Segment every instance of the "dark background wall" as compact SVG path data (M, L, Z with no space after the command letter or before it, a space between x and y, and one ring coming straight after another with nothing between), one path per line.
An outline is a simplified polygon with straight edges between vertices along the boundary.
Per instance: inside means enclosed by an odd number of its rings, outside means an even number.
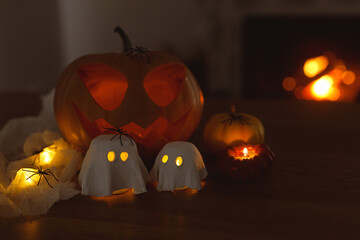
M121 51L122 46L118 36L111 31L117 25L122 25L134 43L153 49L170 51L179 56L197 76L206 96L247 96L256 80L269 81L273 78L279 79L282 75L286 76L290 70L279 68L269 77L259 74L259 65L255 56L261 55L261 59L269 61L269 55L284 52L279 44L268 44L272 41L278 41L274 37L267 39L271 34L281 40L284 33L280 26L277 31L272 31L270 23L264 24L270 19L277 18L279 22L272 22L273 26L282 25L282 16L306 18L315 16L321 18L325 16L330 17L356 16L360 14L360 1L350 0L346 1L334 0L259 0L255 1L241 0L187 0L179 1L157 0L105 0L56 0L52 1L40 0L31 2L24 0L0 0L0 91L18 91L45 92L54 87L63 68L77 57L89 53ZM337 36L338 32L334 31L327 34ZM264 52L265 47L272 48L270 52ZM257 97L270 97L261 94Z

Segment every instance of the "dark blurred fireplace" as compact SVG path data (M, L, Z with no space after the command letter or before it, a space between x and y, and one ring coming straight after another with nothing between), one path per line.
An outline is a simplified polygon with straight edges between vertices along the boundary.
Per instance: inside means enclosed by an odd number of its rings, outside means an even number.
M344 60L351 68L360 70L360 16L305 16L250 16L245 19L243 23L243 37L242 58L243 66L242 77L243 81L242 96L250 98L256 97L261 98L294 98L294 93L283 90L282 83L284 77L294 75L300 71L306 59L319 56L330 51L335 54L337 58Z

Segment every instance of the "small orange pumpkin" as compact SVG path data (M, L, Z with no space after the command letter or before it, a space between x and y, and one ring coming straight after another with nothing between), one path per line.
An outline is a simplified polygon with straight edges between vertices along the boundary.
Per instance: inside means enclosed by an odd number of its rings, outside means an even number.
M274 163L275 156L268 146L264 145L237 145L228 148L220 153L218 159L218 167L221 173L222 173L232 180L249 181L253 181L258 179L262 177L268 173L271 169Z
M208 149L215 154L219 153L228 147L237 144L251 144L256 145L264 143L264 128L260 120L253 116L248 114L242 113L235 113L235 108L236 107L232 106L232 113L223 113L212 116L205 126L203 134L203 140Z
M169 141L182 140L187 140L196 128L200 120L203 106L203 96L197 81L190 71L176 56L163 52L151 52L144 48L137 46L133 48L127 36L118 26L115 31L119 33L124 43L124 53L116 53L92 54L77 59L67 66L60 77L56 90L54 106L57 123L64 137L78 150L85 154L92 139L103 133L105 128L119 127L133 137L137 143L141 155L149 156L155 154Z

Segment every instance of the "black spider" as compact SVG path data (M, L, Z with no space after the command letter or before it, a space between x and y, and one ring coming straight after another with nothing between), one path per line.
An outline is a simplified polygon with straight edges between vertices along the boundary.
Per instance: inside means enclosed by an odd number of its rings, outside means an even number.
M58 180L55 176L51 171L52 170L48 169L42 170L42 166L35 166L34 164L32 169L24 169L22 170L28 172L33 173L32 175L26 178L26 180L27 180L34 176L38 174L40 176L38 181L37 186L39 185L42 178L43 177L51 188L53 188L53 187L49 182L46 176L50 176L54 177L54 178L57 182Z
M246 117L239 114L234 113L230 113L226 116L225 116L223 120L221 121L222 123L227 122L228 122L230 126L234 120L235 121L239 122L243 125L249 125L249 121Z
M127 139L130 139L132 146L134 141L135 143L135 140L125 131L121 128L117 127L115 128L103 128L105 129L104 132L107 133L114 133L114 136L110 139L112 140L117 136L119 136L120 141L121 145L123 145L121 136L123 135L127 137L129 138Z
M124 31L118 26L114 29L114 32L117 32L120 36L122 38L123 44L123 52L128 53L125 55L130 57L130 59L132 59L138 57L140 57L142 61L147 63L150 64L151 60L152 54L151 52L147 50L147 48L140 46L135 46L135 48L133 48L130 40Z
M147 50L148 49L142 46L135 46L135 48L129 48L126 55L130 57L130 59L132 59L136 57L140 57L142 61L142 62L150 64L151 60L152 54L151 52Z

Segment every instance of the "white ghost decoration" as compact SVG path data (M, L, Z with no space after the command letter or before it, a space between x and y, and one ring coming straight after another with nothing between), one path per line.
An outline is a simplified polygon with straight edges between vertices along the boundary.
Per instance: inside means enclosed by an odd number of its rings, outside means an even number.
M138 153L136 144L134 140L126 135L122 134L116 136L107 134L105 135L101 135L93 139L84 158L79 176L79 182L82 188L82 195L101 196L109 196L120 192L125 189L132 188L134 194L146 192L146 187L145 183L150 181L149 174Z
M201 181L207 177L207 171L201 155L195 145L189 142L183 142L179 141L177 142L171 142L165 145L159 153L151 170L150 175L153 181L158 182L157 189L160 191L172 191L186 187L199 190L202 188Z

